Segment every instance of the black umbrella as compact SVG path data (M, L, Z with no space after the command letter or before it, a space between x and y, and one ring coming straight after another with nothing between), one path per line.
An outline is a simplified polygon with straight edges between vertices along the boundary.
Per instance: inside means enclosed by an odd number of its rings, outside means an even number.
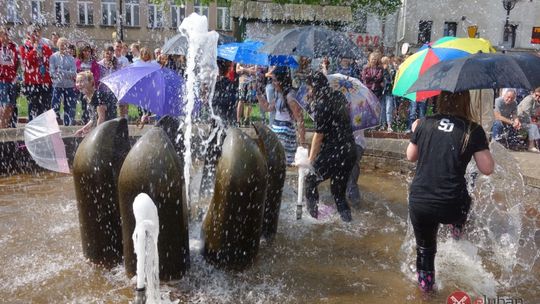
M479 53L472 55L457 59L440 62L433 66L420 76L407 93L422 91L428 91L439 90L453 92L457 92L476 89L503 88L522 88L531 90L540 85L540 57L527 53L513 53L509 54L491 53Z
M277 55L294 55L315 58L320 58L325 56L337 58L343 57L350 58L362 58L363 54L359 47L344 33L333 31L322 27L314 26L305 26L286 30L265 41L265 45L259 50L262 52Z
M163 45L162 50L162 54L173 55L186 55L189 45L189 40L186 32L181 32L170 39ZM221 33L217 33L219 34L218 45L235 42L235 38L230 36L225 35Z
M189 42L188 38L186 33L181 32L171 38L164 44L162 48L162 52L163 54L172 55L186 55L188 50Z

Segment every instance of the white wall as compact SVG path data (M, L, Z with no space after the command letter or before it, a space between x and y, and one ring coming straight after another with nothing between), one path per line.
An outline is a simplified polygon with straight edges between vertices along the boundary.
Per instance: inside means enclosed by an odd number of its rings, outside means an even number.
M404 30L403 40L398 41L399 45L405 42L416 45L418 36L418 21L423 20L433 20L431 39L433 41L443 36L444 22L450 21L457 22L458 26L457 37L467 37L466 29L468 25L477 24L480 37L488 39L495 46L501 46L503 42L503 29L506 18L506 10L502 7L502 0L403 0L404 6L400 14L401 21L398 27L398 39L400 39ZM510 14L510 22L518 25L515 48L532 49L540 49L540 45L534 45L530 43L531 34L533 26L540 26L540 1L520 0ZM466 20L462 22L462 16L466 16Z

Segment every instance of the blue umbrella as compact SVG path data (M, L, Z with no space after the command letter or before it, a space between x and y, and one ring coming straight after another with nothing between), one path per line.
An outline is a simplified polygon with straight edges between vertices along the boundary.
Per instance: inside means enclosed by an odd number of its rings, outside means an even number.
M184 103L182 99L184 84L182 77L172 70L167 68L163 68L159 65L154 63L136 63L117 71L101 80L113 93L119 101L140 106L145 109L162 116L167 115L179 116L183 114Z
M257 51L263 46L264 43L259 41L247 41L239 43L229 43L218 46L217 56L232 61L245 64L251 64L265 66L280 66L297 67L298 63L293 56L287 55L271 55Z

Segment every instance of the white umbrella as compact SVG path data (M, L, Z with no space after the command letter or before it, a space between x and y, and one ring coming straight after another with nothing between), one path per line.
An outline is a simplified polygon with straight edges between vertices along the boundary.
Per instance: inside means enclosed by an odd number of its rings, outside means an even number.
M24 132L25 144L31 156L38 165L49 170L64 173L70 173L66 155L65 146L61 136L61 132L58 125L55 112L51 109L35 118L25 126Z

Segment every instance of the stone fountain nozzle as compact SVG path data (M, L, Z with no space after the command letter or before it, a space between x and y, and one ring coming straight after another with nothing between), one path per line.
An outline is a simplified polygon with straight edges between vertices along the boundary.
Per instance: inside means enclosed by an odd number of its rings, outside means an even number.
M133 304L145 304L146 302L146 287L141 287L143 288L135 288L135 298Z

